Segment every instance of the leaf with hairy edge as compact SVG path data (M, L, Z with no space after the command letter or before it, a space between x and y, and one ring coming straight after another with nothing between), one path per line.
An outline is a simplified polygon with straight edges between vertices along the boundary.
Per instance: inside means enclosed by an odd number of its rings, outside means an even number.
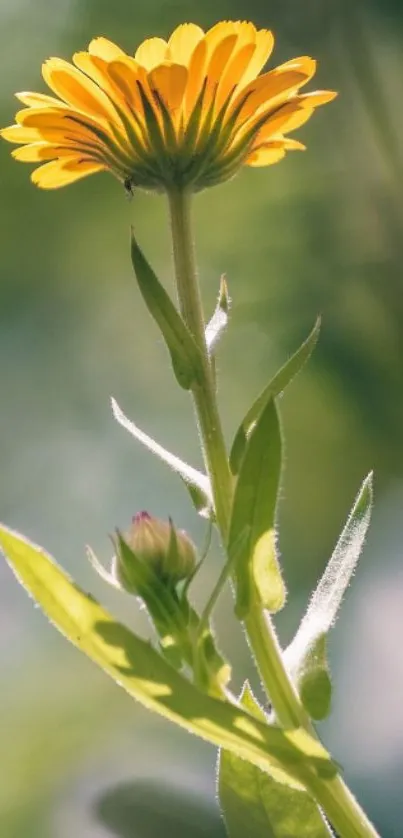
M221 275L219 294L214 314L207 325L205 333L207 348L210 355L215 351L216 346L224 331L228 323L228 318L230 302L228 292L228 288L225 276Z
M309 697L307 709L314 718L323 718L330 705L328 674L324 642L328 632L336 620L341 603L355 569L364 544L370 521L373 497L372 482L372 472L364 481L330 560L311 600L294 638L284 653L284 660L291 675L302 688L301 698L307 698L307 685ZM320 713L318 717L312 711Z
M248 436L261 411L269 399L273 399L283 392L291 381L299 372L312 354L319 336L321 321L319 316L313 329L308 337L286 363L279 370L252 405L243 420L235 436L230 454L230 464L232 473L237 474L240 467Z
M286 593L276 553L275 534L275 517L281 466L281 435L277 411L274 401L270 400L260 414L249 437L236 485L232 509L228 545L228 552L230 559L243 531L249 527L248 536L244 541L234 565L237 594L236 609L240 620L248 614L257 594L260 604L272 612L276 612L283 607Z
M218 778L219 798L227 829L229 838L294 838L329 838L332 834L313 799L302 786L298 785L290 775L263 772L257 767L241 759L233 753L221 749L219 757ZM241 702L244 707L258 719L265 720L265 715L252 694L249 687L245 685Z
M194 506L202 517L211 518L213 514L213 502L210 484L208 477L183 461L179 458L164 448L136 426L132 421L128 419L119 406L115 399L111 397L111 402L113 414L118 423L149 450L163 461L175 472L180 476L189 492Z
M200 381L202 376L202 359L198 348L191 333L149 264L138 245L132 229L131 250L132 263L140 290L147 307L162 333L170 353L173 369L179 385L184 389L188 390L195 381Z
M145 641L141 639L120 623L93 598L83 592L43 550L5 527L0 526L0 547L18 579L56 628L142 705L204 739L233 752L266 770L285 767L300 783L308 782L313 774L327 780L336 777L337 770L324 748L303 729L284 731L264 724L234 704L216 699L201 692L189 681L173 669L165 659Z

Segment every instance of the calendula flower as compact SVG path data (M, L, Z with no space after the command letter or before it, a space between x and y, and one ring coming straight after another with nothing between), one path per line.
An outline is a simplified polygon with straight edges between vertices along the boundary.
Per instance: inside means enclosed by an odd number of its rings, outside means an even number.
M287 135L308 120L316 107L332 100L336 94L327 90L300 94L300 90L313 76L317 65L311 57L300 57L260 74L272 52L274 39L270 30L257 30L251 22L221 22L205 32L195 24L184 24L175 29L168 41L154 37L143 42L133 57L102 36L92 40L87 51L75 53L72 64L58 58L51 58L43 64L43 78L57 98L40 93L24 92L16 96L27 107L17 113L16 124L2 130L2 137L21 146L12 153L17 160L44 163L31 174L33 182L44 189L57 188L99 171L108 170L130 189L137 186L155 190L178 188L201 189L232 177L242 165L266 166L281 160L288 151L305 147Z

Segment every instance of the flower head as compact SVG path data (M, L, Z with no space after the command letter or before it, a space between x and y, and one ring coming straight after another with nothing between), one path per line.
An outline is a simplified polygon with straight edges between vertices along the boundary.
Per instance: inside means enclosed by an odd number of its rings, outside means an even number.
M314 75L317 63L307 56L294 59L259 75L270 57L274 41L272 33L245 22L220 22L206 32L194 24L184 24L175 29L168 41L154 37L143 42L132 57L102 36L91 41L87 52L75 53L72 64L58 58L51 58L43 64L43 78L57 98L39 93L20 93L16 96L26 107L16 114L16 124L0 131L4 139L20 145L12 154L20 161L43 163L32 174L33 183L43 188L58 188L100 170L108 170L130 189L136 186L154 190L168 190L174 187L198 190L232 177L242 165L265 166L277 162L290 150L305 148L287 135L307 121L316 107L332 100L336 94L329 91L318 91L301 94L300 90Z

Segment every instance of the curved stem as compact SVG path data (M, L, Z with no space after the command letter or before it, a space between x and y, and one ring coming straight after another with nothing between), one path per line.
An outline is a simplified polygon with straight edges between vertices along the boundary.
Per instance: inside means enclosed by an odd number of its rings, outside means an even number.
M172 232L174 261L178 296L182 315L200 349L203 359L203 381L195 385L192 390L205 464L211 483L218 526L224 545L227 541L233 494L233 480L230 470L216 398L213 373L205 341L205 325L196 269L191 223L191 194L178 189L168 193ZM255 608L246 618L245 627L249 643L278 721L285 728L304 727L312 736L317 737L283 662L281 652L270 616L263 609ZM377 834L340 776L330 780L312 777L309 790L323 810L331 823L342 838L378 838ZM228 576L228 568L224 568L213 594L213 605L216 600Z

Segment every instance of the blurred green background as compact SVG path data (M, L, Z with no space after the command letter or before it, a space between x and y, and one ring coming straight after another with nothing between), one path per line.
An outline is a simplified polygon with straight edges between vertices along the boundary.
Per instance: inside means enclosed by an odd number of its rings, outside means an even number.
M244 170L235 180L198 196L196 209L198 257L206 310L213 309L220 273L226 271L233 303L231 326L219 352L220 396L228 439L255 394L309 331L319 311L323 317L323 334L314 358L281 403L288 450L280 518L280 541L290 600L277 625L284 644L290 639L310 591L325 564L363 476L373 467L376 472L376 511L365 554L330 645L334 677L334 709L322 735L384 838L401 838L403 749L403 572L401 563L403 530L403 146L403 9L400 0L271 0L191 0L135 2L98 0L2 0L0 6L0 124L11 124L15 111L14 90L45 89L40 79L40 62L53 54L68 58L96 35L106 35L131 52L145 36L167 35L176 24L190 19L208 28L220 18L249 19L276 32L275 63L307 53L320 59L316 87L337 88L341 96L298 133L309 149L265 171ZM140 299L131 271L127 233L131 222L161 278L173 287L166 209L163 198L137 194L131 204L113 179L103 174L56 193L42 194L29 183L29 167L12 161L5 142L0 147L1 196L0 359L0 518L48 548L78 581L146 636L149 630L144 616L129 600L106 589L87 565L83 548L88 541L107 560L111 550L107 535L143 507L186 528L201 544L205 526L194 515L182 486L113 422L108 402L112 393L132 419L167 446L197 465L199 457L190 404L173 382L165 348ZM163 835L224 838L214 798L214 750L144 713L49 627L2 562L0 566L0 657L2 676L0 699L0 834L6 838L109 838L152 838ZM223 646L235 665L235 685L248 676L259 687L227 595L215 620ZM202 603L222 561L216 544L194 593Z

